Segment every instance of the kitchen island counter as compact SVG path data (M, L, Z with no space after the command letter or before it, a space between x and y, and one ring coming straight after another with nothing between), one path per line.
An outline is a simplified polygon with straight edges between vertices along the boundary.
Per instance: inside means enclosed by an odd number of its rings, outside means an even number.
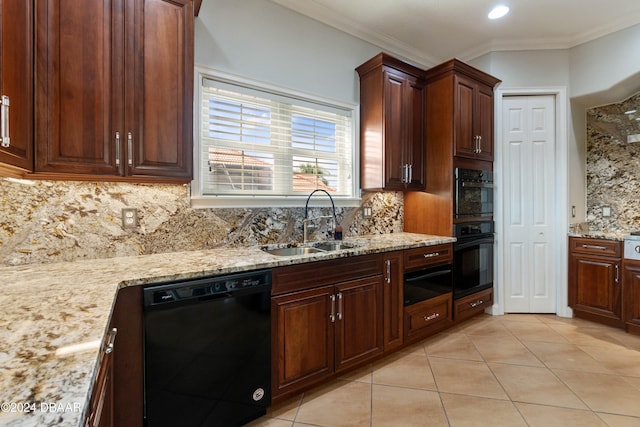
M229 248L47 264L38 264L0 268L0 367L0 426L34 426L51 425L80 426L83 421L97 370L101 345L107 332L116 295L120 288L170 281L189 279L338 258L391 251L454 242L455 238L408 233L395 233L382 235L362 236L344 241L355 244L355 248L338 251L289 256L275 256L262 251L259 247Z

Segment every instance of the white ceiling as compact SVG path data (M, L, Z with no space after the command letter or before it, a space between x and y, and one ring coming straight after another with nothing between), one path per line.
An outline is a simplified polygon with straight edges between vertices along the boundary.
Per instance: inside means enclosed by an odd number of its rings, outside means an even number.
M491 51L542 49L562 49L569 48L631 26L640 23L640 0L396 0L270 0L276 3L377 45L386 50L425 66L432 66L454 57L467 61ZM505 18L495 21L488 20L487 15L491 7L499 3L510 5L511 11Z

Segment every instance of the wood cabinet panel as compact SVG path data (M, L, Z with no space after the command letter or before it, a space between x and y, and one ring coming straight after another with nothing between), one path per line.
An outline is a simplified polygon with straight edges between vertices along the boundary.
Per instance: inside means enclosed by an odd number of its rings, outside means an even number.
M453 248L452 244L444 244L440 245L436 245L404 250L404 270L407 271L443 264L448 264L452 263L453 255Z
M491 288L467 296L454 301L454 310L453 317L456 322L462 321L482 312L493 304L493 289Z
M609 241L598 239L591 239L569 238L569 251L568 302L577 317L582 317L612 326L621 327L623 323L622 318L622 283L621 260L619 256L621 252L621 242Z
M24 172L29 172L33 170L33 45L34 18L33 0L1 0L0 9L0 95L8 97L9 106L3 109L0 119L9 113L9 140L0 145L0 171L4 175L19 175Z
M426 88L425 105L425 193L417 192L407 192L404 197L405 215L404 231L441 235L452 235L454 218L453 210L455 193L454 168L459 167L472 169L493 170L493 89L500 80L456 59L452 59L426 71L424 75Z
M625 325L627 331L636 334L640 334L640 261L630 260L623 260L623 309L623 318Z
M335 367L337 372L358 364L382 352L383 348L382 331L383 323L382 312L382 276L379 275L336 285L337 298L336 340Z
M426 337L449 326L452 322L453 317L452 310L452 293L448 293L405 307L404 314L404 332L406 341L412 341Z
M98 370L89 403L88 415L85 420L84 427L109 427L114 426L114 411L113 362L113 348L115 348L115 339L118 329L112 328L109 333L106 340L103 344ZM107 350L109 340L114 340L111 344L111 349Z
M602 256L621 257L622 251L622 246L620 242L602 239L576 238L569 238L569 251L572 253L577 253L588 254L598 256Z
M295 293L272 298L272 347L277 357L273 357L273 387L272 392L274 396L289 389L297 389L330 375L334 369L334 328L329 318L331 311L331 296L334 290L332 285L319 288Z
M122 3L114 0L103 0L88 2L80 7L73 1L36 0L36 70L38 77L36 84L36 159L35 170L41 172L117 175L118 171L115 160L114 131L122 125L116 97L123 94L122 82L123 64L121 56L112 48L122 41Z
M454 155L479 160L493 161L493 86L487 86L465 76L458 74L454 80L456 95L454 106L458 114L454 116Z
M277 268L273 270L273 276L272 295L276 295L323 285L332 284L373 275L381 274L383 266L382 254L366 255L346 258L342 258Z
M366 189L407 190L420 190L424 188L424 86L421 76L423 71L383 53L356 68L360 78L361 130L361 188Z
M397 251L393 252L385 253L383 258L385 271L384 273L383 296L383 347L385 352L402 346L404 329L403 328L403 294L403 273L404 269L403 264L403 251Z
M71 0L36 0L36 68L38 77L35 90L36 108L36 153L35 170L45 177L49 174L64 174L75 179L93 179L97 177L124 178L128 180L189 182L192 177L193 59L193 2L189 0L101 0L88 2L81 7Z
M126 93L133 93L136 97L127 97L125 112L127 136L131 133L131 165L127 175L164 177L190 180L192 176L193 88L193 45L194 41L193 4L191 0L141 0L129 3L135 7L136 16L142 16L142 25L138 24L129 29L128 33L135 34L134 43L129 42L126 48L134 48L124 56L129 60L126 70L127 80Z

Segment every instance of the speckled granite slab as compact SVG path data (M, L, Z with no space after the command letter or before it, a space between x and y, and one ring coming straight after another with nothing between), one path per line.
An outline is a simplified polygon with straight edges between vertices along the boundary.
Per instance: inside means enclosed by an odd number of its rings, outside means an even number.
M1 426L80 426L83 420L96 371L101 342L105 336L116 294L119 287L141 285L165 281L186 279L337 258L453 242L454 238L406 233L394 233L353 238L347 241L357 244L356 248L336 252L280 257L264 253L259 247L206 250L59 263L39 264L0 268L0 422Z

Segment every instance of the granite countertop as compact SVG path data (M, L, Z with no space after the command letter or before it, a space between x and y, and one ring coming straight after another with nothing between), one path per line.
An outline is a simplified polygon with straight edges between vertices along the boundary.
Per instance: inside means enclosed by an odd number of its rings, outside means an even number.
M608 240L623 241L625 236L629 234L628 232L614 231L599 231L588 230L584 231L572 232L568 233L569 238L570 237L590 238L597 239L603 239Z
M0 267L0 379L0 425L5 426L77 426L82 425L97 368L100 348L105 336L118 289L123 287L194 278L344 257L453 242L455 238L407 233L362 236L344 241L357 244L356 248L333 252L281 257L268 254L256 247L170 253L131 257L9 267Z

